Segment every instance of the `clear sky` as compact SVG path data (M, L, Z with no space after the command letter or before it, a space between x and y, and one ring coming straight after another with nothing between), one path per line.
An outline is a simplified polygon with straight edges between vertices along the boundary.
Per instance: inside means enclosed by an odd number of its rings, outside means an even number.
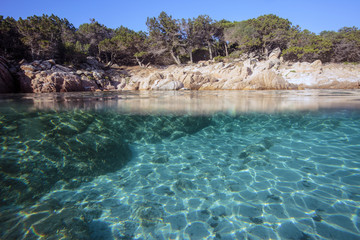
M208 14L212 19L219 20L224 19L232 21L239 21L257 17L264 14L275 14L280 17L289 19L294 25L298 25L303 29L307 29L318 34L323 30L337 30L345 26L351 27L353 26L360 27L360 0L215 0L114 0L62 0L58 1L52 0L0 0L0 15L6 16L11 16L17 19L20 17L25 18L33 15L54 14L62 18L66 18L77 27L83 23L88 23L90 18L94 18L99 22L110 28L116 28L121 25L137 31L140 30L146 31L146 21L147 17L151 17L158 16L161 11L164 11L175 18L189 18L196 17L201 14Z

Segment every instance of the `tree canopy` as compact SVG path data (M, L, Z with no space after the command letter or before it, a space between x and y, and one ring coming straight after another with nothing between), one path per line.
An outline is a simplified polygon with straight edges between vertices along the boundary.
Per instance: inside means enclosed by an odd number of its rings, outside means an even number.
M209 15L202 15L186 19L176 19L165 12L161 12L158 17L148 17L146 23L148 32L135 31L123 26L113 29L107 27L91 18L89 23L85 23L76 28L65 18L60 18L54 15L31 16L25 19L17 19L0 16L0 55L16 60L26 59L30 60L54 58L58 61L76 64L85 60L87 56L92 56L105 63L131 65L138 64L142 66L152 63L161 64L182 63L226 57L237 57L243 54L252 54L265 59L273 49L280 48L285 60L296 61L313 61L319 59L325 62L360 62L360 30L356 27L344 27L336 31L326 31L316 34L294 25L288 20L272 14L264 15L255 18L242 21L213 20Z

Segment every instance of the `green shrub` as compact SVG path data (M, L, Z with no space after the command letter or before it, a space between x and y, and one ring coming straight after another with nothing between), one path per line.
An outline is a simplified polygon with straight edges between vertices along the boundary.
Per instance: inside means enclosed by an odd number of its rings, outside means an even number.
M215 59L214 60L217 62L223 62L225 58L224 56L217 56L213 58Z

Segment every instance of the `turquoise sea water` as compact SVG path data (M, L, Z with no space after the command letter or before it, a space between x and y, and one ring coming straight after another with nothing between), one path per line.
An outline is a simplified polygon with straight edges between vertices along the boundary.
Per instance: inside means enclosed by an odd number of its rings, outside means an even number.
M49 95L0 95L0 205L0 239L348 239L360 239L360 91L329 91L257 91L167 92L80 93Z

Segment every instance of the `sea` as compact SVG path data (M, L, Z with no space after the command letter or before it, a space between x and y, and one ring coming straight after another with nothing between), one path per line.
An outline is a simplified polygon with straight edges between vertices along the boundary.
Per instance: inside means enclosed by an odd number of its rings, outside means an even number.
M317 239L360 239L360 90L315 90L285 91L151 91L89 92L38 94L0 94L0 239L142 239L252 239L290 239L294 240Z

